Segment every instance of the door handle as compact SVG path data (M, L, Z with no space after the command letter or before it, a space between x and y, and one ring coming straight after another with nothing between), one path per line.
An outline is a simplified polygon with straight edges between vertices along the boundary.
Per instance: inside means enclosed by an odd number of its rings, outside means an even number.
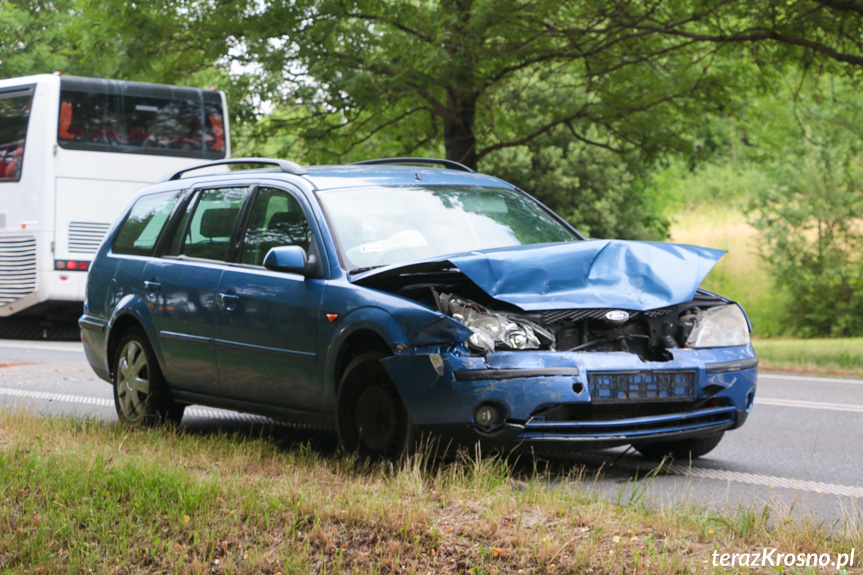
M157 291L159 291L161 287L161 283L154 281L144 281L144 288L147 293L150 297L155 297Z
M229 293L220 293L219 295L221 300L227 311L233 311L240 298L237 295Z

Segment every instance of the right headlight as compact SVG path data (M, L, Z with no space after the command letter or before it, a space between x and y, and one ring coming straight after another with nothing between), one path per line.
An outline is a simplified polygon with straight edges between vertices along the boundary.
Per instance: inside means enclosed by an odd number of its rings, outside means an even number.
M686 344L691 348L729 347L750 344L750 337L748 323L740 307L734 304L709 308L703 311L698 318L693 329L689 335Z

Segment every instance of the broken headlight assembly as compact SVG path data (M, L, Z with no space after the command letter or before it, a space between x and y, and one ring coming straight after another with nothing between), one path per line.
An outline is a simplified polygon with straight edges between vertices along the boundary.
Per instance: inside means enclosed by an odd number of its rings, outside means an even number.
M469 349L485 354L500 350L515 350L546 349L553 348L554 335L538 325L525 319L492 311L472 301L448 293L438 293L432 290L438 309L462 323L474 332L468 340Z
M734 303L700 310L694 314L694 325L686 340L686 346L692 348L702 348L727 347L745 345L751 343L748 323L740 307Z

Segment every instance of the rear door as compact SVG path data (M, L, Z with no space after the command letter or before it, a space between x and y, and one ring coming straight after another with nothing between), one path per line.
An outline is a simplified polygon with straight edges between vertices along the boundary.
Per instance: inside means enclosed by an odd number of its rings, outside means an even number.
M218 288L220 280L235 246L240 211L249 191L249 187L224 187L198 190L189 203L165 256L149 263L144 274L144 286L148 300L152 303L153 315L166 363L166 379L177 389L209 396L221 395L214 343L215 331L219 308Z
M317 333L324 282L318 279L306 279L302 275L267 270L263 266L264 256L273 246L300 245L310 254L316 251L313 229L300 198L285 189L262 187L257 190L250 210L238 264L229 268L222 274L218 289L221 305L216 334L217 352L222 390L226 397L285 409L320 413L324 412L324 400L318 379Z

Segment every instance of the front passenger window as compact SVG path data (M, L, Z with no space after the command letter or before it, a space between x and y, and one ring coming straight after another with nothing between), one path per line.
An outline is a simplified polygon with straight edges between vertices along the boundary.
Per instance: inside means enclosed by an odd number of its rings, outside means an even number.
M250 214L248 229L245 236L241 260L244 264L263 265L264 258L272 247L294 245L304 248L308 254L312 239L311 228L299 202L294 196L282 190L267 188L260 188Z
M185 232L184 239L180 253L189 257L223 261L227 260L236 220L246 196L248 188L221 188L204 191L195 207Z

